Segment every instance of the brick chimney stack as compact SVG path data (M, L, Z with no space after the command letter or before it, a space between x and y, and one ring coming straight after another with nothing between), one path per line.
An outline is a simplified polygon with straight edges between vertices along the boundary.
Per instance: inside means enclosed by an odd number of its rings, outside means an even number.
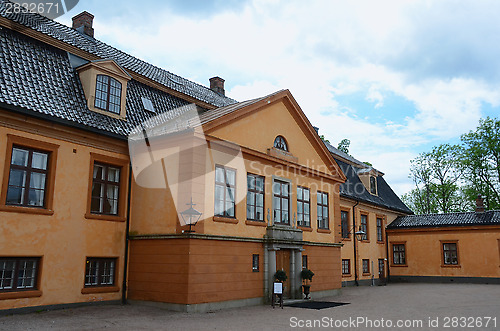
M483 199L481 195L478 195L477 199L476 200L476 212L484 212L485 210L484 203Z
M216 76L209 79L210 83L210 89L220 94L225 96L224 84L225 80L221 78Z
M72 18L73 22L73 29L74 29L82 33L91 37L95 37L94 36L93 22L94 16L86 11L83 12L77 15Z

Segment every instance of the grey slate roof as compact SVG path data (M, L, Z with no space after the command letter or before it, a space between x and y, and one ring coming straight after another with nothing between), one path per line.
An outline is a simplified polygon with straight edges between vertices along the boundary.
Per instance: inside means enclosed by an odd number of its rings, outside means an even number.
M83 34L71 28L38 14L30 13L7 13L5 4L8 0L0 0L0 16L52 37L95 55L103 59L112 59L125 69L133 71L167 87L195 98L202 101L218 107L226 106L237 101L221 95L213 91L209 88L193 82L148 63L119 50L96 39Z
M344 162L334 155L332 155L346 176L346 182L340 186L340 195L344 197L360 201L378 206L406 214L414 214L399 198L390 187L382 176L377 176L377 190L378 195L373 195L369 193L357 175L359 168Z
M60 121L66 124L79 126L118 136L125 136L136 126L158 114L144 110L141 97L148 97L159 112L164 113L181 106L188 104L188 102L133 80L129 81L127 88L127 121L114 118L94 112L88 109L84 93L78 75L73 68L66 52L13 31L3 28L0 33L0 106L7 107L16 107L32 115L36 115Z
M500 211L489 211L485 212L466 212L442 214L416 215L401 216L395 219L392 223L387 226L387 229L400 229L423 228L446 227L469 226L500 225Z

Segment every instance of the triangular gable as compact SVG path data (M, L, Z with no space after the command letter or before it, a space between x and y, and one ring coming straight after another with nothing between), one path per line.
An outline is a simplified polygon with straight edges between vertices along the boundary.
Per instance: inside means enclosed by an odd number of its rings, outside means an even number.
M231 131L231 126L238 127L237 122L253 117L256 113L270 109L275 105L282 103L300 129L301 132L315 151L317 156L328 166L330 171L338 180L343 181L346 179L342 171L309 121L292 95L289 90L283 90L264 97L209 111L201 116L203 131L208 135L224 131ZM276 126L276 123L264 123L260 121L263 125ZM273 140L268 141L268 148L272 146ZM265 127L260 127L258 131L265 130ZM295 153L292 147L290 152ZM259 136L259 131L254 133ZM304 164L300 159L299 164ZM205 115L205 120L203 120L203 115Z
M78 71L83 71L93 67L93 68L97 68L103 71L113 75L117 75L127 80L129 80L133 77L118 64L114 60L108 59L98 60L92 61L75 69Z

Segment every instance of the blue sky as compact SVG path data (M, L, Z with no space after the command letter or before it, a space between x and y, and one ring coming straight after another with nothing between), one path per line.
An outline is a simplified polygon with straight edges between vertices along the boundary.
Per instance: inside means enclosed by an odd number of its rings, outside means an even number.
M71 26L71 17L86 9L95 15L94 24L96 38L172 72L205 85L210 77L219 76L226 80L226 94L240 101L268 94L280 89L289 89L313 124L335 145L345 137L351 140L350 154L363 161L369 161L385 174L385 178L399 195L414 187L408 177L410 160L439 143L458 143L460 135L474 129L481 117L490 116L497 117L500 109L500 23L498 19L500 1L379 1L211 0L123 1L81 0L76 7L57 20Z

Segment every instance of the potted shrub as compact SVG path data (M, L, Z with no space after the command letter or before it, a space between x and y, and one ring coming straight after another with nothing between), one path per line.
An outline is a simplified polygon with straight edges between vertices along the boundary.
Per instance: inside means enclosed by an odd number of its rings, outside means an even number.
M303 282L302 288L303 286L303 292L305 296L305 299L309 299L310 289L310 285L309 283L311 282L314 275L314 274L311 270L307 269L303 269L300 275Z
M274 277L275 281L282 282L286 281L287 280L287 276L285 271L281 270L278 270L274 275Z

